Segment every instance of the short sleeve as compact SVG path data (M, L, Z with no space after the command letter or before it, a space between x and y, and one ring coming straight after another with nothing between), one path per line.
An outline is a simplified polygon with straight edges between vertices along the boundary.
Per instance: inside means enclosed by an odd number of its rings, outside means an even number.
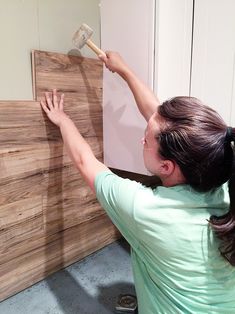
M141 185L134 181L128 179L124 179L116 175L110 171L103 171L96 176L95 181L95 189L97 198L101 205L104 209L115 225L130 244L134 248L138 248L138 242L136 226L134 214L134 207L135 197L137 192Z

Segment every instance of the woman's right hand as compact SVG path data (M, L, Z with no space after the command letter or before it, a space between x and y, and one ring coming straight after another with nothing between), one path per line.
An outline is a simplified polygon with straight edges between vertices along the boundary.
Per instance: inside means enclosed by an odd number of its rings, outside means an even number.
M41 100L40 105L41 103L41 106L51 121L52 122L59 127L60 127L64 120L68 119L69 117L64 113L63 108L64 98L64 94L61 95L60 99L58 99L57 93L56 89L53 89L52 93L52 97L47 91L45 94L45 100Z
M120 75L122 75L128 67L127 65L122 58L119 53L111 51L106 51L106 57L102 55L99 55L99 59L103 61L105 64L106 68L107 68L112 72L116 72Z

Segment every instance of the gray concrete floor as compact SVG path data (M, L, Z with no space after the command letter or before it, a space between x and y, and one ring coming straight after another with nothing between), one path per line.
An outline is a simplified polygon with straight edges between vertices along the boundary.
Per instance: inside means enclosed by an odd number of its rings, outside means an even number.
M114 243L76 263L50 276L44 280L0 303L0 314L109 314L114 313L115 304L119 294L124 294L128 293L135 294L131 265L129 247L123 239Z

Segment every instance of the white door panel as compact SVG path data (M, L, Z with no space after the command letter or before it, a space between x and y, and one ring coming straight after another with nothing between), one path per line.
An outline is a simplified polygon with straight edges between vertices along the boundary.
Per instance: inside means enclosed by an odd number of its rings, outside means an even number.
M118 51L129 65L135 72L146 84L152 88L153 84L153 66L154 44L154 0L101 0L101 43L102 49ZM143 136L146 125L145 121L138 111L133 97L126 83L116 74L111 73L106 69L104 69L103 98L103 121L104 143L104 161L107 166L128 171L147 174L147 172L144 166L142 155L142 148L141 139Z
M195 19L194 29L192 75L191 95L197 97L212 107L219 112L228 124L235 125L235 113L234 109L235 103L235 97L234 93L235 87L235 0L229 0L222 1L218 0L196 0L195 4L194 21Z
M190 69L191 61L192 27L193 5L193 0L158 0L156 7L156 24L155 47L156 51L155 66L155 74L154 87L155 93L157 93L162 102L168 98L176 96L189 95L190 87Z

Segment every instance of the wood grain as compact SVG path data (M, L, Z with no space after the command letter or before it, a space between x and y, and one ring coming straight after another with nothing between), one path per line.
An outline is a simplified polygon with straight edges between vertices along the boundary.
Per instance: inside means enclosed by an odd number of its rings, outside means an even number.
M0 114L0 119L1 123L0 130L0 137L1 147L4 143L9 146L13 144L18 145L23 145L35 143L61 142L62 140L58 127L54 126L46 117L46 116L42 110L39 102L27 102L19 101L21 102L12 101L4 102L0 101L0 105L1 109ZM69 96L66 95L65 111L72 119L81 132L81 134L89 140L91 144L95 143L102 142L102 114L101 109L93 109L92 115L90 118L90 112L85 103L80 103L76 101ZM93 121L85 121L86 116ZM24 110L21 110L23 106Z
M95 196L85 184L79 173L72 164L65 150L60 133L57 127L50 122L41 109L39 101L43 96L44 91L58 88L59 92L65 92L65 111L72 119L90 145L95 155L99 160L103 160L102 107L102 64L98 60L76 57L53 53L34 51L33 57L34 63L34 86L36 101L0 101L0 254L0 301L5 298L23 289L44 278L48 275L78 260L120 237L120 235L96 200Z
M17 259L15 258L0 266L0 276L1 280L0 291L1 300L25 288L46 277L50 274L69 265L74 262L86 256L108 244L116 240L119 236L119 235L116 229L110 222L106 215L104 215L91 221L75 227L67 229L60 233L57 233L52 236L45 238L45 242L39 240L39 244L33 251L20 255Z

